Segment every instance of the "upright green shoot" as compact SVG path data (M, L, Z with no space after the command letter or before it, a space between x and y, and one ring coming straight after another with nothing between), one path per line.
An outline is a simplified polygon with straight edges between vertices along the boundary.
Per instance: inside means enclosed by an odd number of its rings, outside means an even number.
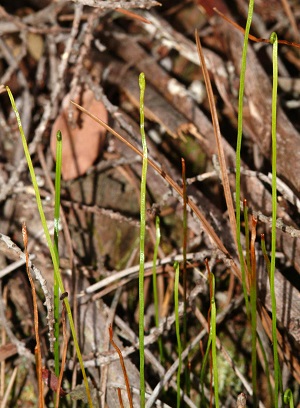
M210 297L211 309L210 314L211 312L210 319L210 330L211 344L212 356L213 378L214 388L215 408L219 408L219 399L218 376L218 365L217 361L216 332L216 314L215 291L215 279L213 273L209 272L210 288Z
M257 338L256 334L257 324L257 289L256 266L256 255L255 251L256 229L257 221L253 216L252 220L251 239L250 248L250 252L251 268L248 272L250 276L250 296L251 318L251 354L252 376L253 402L253 406L257 408L257 353L256 342Z
M216 331L216 315L215 292L215 279L213 274L210 270L208 260L205 260L206 267L208 274L208 279L210 287L210 313L208 321L209 321L209 336L205 354L203 360L200 374L201 394L201 407L206 406L205 402L204 389L203 385L204 383L204 375L205 369L208 359L210 350L211 350L212 360L213 382L215 403L215 407L219 408L219 395L218 366L217 362Z
M237 135L236 158L236 227L237 225L236 231L237 243L242 275L243 291L245 299L247 313L249 314L249 302L248 298L246 281L245 270L245 264L242 247L241 240L241 224L240 201L240 179L241 157L242 136L243 122L243 103L245 84L246 62L248 43L248 39L252 20L254 5L254 0L250 0L249 3L248 13L245 31L241 66L240 81L238 103L238 124Z
M276 34L274 31L270 37L270 41L273 45L273 76L272 99L272 227L271 250L270 284L270 289L272 308L272 332L273 348L274 368L275 390L275 408L278 408L279 393L280 371L278 355L277 340L276 298L275 291L275 267L276 245L276 230L277 208L276 164L277 154L276 127L277 129L277 98L278 76L278 39Z
M56 280L60 290L63 294L65 291L54 248L49 231L46 218L43 210L42 203L36 178L25 135L23 129L19 113L16 106L14 99L9 87L6 87L10 100L13 109L16 117L21 137L25 155L27 162L32 181L32 184L35 192L37 205L45 235L51 256ZM85 387L89 406L91 408L93 407L89 386L85 370L81 353L78 342L75 328L70 305L68 297L65 297L64 300L69 320L70 328L71 330L75 348L78 359L83 377Z
M62 151L62 136L60 131L58 131L56 137L57 141L56 150L56 160L55 183L55 193L54 216L54 249L58 265L59 265L58 237L59 233L60 211L60 202L61 180ZM59 351L59 327L60 305L59 286L56 278L54 273L54 334L55 335L54 350L55 375L58 377L60 372L59 361L60 354Z
M205 371L207 363L209 356L210 349L211 345L211 336L209 332L209 336L206 349L202 362L200 373L200 388L201 386L200 405L201 407L205 407L207 406L204 392L204 385Z
M177 373L177 408L180 408L181 399L180 394L180 381L182 362L182 356L181 358L182 351L181 338L180 333L179 310L179 263L175 261L174 265L175 273L174 296L175 318L175 326L177 342L178 353L178 357L179 361Z
M156 238L153 257L153 267L152 267L153 285L154 305L155 311L155 321L156 327L159 327L159 316L158 303L157 282L157 274L156 267L158 251L161 236L160 229L160 219L158 215L156 215L155 220ZM160 336L158 339L159 352L160 356L160 362L162 363L164 359L163 352L163 348L162 339Z
M147 166L147 147L144 126L144 109L145 79L144 73L139 74L140 100L140 131L142 140L143 156L142 167L141 188L140 211L140 258L139 281L139 328L140 374L140 404L141 408L145 408L145 374L144 339L144 275L145 253L145 242L146 220L146 188Z

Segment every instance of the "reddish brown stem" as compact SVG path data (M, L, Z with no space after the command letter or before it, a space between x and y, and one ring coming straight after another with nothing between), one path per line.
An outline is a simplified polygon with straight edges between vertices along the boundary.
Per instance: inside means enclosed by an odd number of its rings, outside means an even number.
M253 216L252 218L251 238L250 248L251 260L251 278L250 285L256 285L256 256L255 251L256 231L257 221Z
M234 27L244 34L245 34L245 29L232 20L216 8L213 8L216 13L222 18ZM286 45L295 47L296 48L300 48L300 44L295 42L291 42L286 40L282 40L278 39L278 43ZM253 35L249 34L248 38L253 41L255 42L266 43L270 43L269 39L258 38Z
M138 20L144 23L151 24L152 24L149 20L144 17L137 14L129 10L124 9L120 8L116 8L115 10L122 14L134 19Z
M36 294L35 287L29 268L29 256L27 247L28 243L28 237L27 230L25 222L23 222L22 229L22 233L24 245L24 249L26 260L26 270L31 287L33 303L34 315L34 323L36 342L35 352L36 358L36 368L38 381L39 403L39 408L44 408L44 385L42 379L42 360L40 344L39 332L38 315L38 311Z
M109 331L110 341L112 345L115 349L119 356L120 361L124 377L129 402L130 408L133 408L133 402L130 387L129 381L123 357L121 351L114 341L113 338L113 332L112 327L110 324Z
M120 408L124 408L124 406L123 402L120 388L117 388L118 397L120 406Z

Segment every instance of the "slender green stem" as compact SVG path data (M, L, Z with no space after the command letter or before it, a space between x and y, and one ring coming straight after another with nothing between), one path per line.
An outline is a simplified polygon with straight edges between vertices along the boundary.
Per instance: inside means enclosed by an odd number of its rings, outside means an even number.
M8 86L6 87L10 100L13 109L16 117L21 137L25 155L27 162L32 181L32 184L35 192L37 205L44 232L51 256L56 280L60 289L61 293L65 293L63 282L60 274L59 267L47 224L46 218L43 210L42 203L34 170L32 162L23 129L20 117L12 94ZM70 305L68 298L67 296L64 300L69 320L70 327L72 334L75 348L82 373L87 395L89 407L92 408L93 406L88 382L84 366L83 361L78 342L75 328Z
M253 216L252 220L251 241L250 248L251 268L248 272L251 276L249 280L250 282L250 295L251 317L251 354L252 376L253 402L253 406L257 408L257 356L256 339L257 317L257 290L256 267L256 256L255 252L256 230L257 221Z
M276 33L274 31L270 37L270 41L273 45L273 76L272 99L272 227L271 250L270 286L270 290L272 307L272 336L273 344L274 366L275 392L275 408L278 408L279 387L280 371L278 355L277 340L276 298L275 291L275 266L276 244L276 230L277 208L277 195L276 176L277 178L276 170L277 148L276 134L277 122L277 98L278 76L278 41Z
M201 407L205 407L207 406L205 397L204 392L204 379L205 371L209 355L211 344L211 339L212 341L211 334L210 332L205 353L202 363L200 374L200 384L201 390L200 405Z
M177 408L180 408L181 399L180 396L180 381L182 362L182 356L181 358L182 351L182 347L180 333L179 311L179 263L175 261L174 265L175 273L174 295L175 319L175 326L177 342L178 352L178 357L179 361L177 373Z
M140 258L139 281L139 323L140 367L140 404L141 408L144 408L145 404L145 374L144 339L144 283L145 245L146 219L146 188L147 166L147 147L144 126L144 102L145 86L146 86L144 73L139 74L140 100L140 131L142 139L143 157L142 166L140 212Z
M215 279L213 273L210 273L211 285L211 309L210 330L211 342L212 354L213 376L214 382L214 386L215 408L219 408L219 402L218 379L218 367L217 358L216 335L216 315L215 292Z
M269 395L271 399L271 403L270 406L273 407L274 405L274 398L272 386L271 381L271 377L269 367L269 362L267 358L266 352L264 348L264 346L261 339L259 335L257 333L257 338L260 345L260 347L263 357L264 363L264 367L266 375L268 385L268 389Z
M61 175L62 155L62 136L60 131L58 131L56 137L57 141L56 150L56 160L55 183L55 193L54 216L54 249L58 265L59 265L58 237L59 235L60 208ZM60 356L59 353L59 321L60 309L59 286L54 273L54 334L55 336L54 351L55 374L58 378L60 372L59 361Z
M158 303L157 282L157 272L156 267L158 252L158 250L160 242L161 235L160 230L160 220L159 216L156 216L155 220L156 238L154 249L153 260L152 272L153 278L153 291L154 299L155 317L155 321L156 327L159 327L159 307ZM158 339L159 352L160 356L160 363L163 363L164 359L163 352L163 348L162 339L160 336Z
M238 250L241 268L242 275L243 291L245 299L247 313L249 314L249 302L248 298L246 281L245 270L245 265L241 241L241 225L240 202L240 179L241 157L242 136L243 122L243 103L245 83L246 63L247 52L248 44L248 38L252 20L254 5L254 0L250 0L249 3L248 13L245 31L241 66L240 81L238 103L238 124L237 135L236 158L236 220L237 226L236 230L237 238Z

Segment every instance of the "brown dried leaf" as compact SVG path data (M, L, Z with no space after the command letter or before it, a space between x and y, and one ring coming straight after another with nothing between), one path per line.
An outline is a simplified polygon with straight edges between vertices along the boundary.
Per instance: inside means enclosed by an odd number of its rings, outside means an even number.
M58 392L58 378L55 376L56 375L46 368L42 368L42 378L45 384L53 391ZM59 392L60 396L63 396L67 394L68 393L61 388L60 388Z
M82 115L78 110L74 110L74 116L71 124L69 123L68 116L70 105L70 95L68 94L64 99L62 104L63 108L60 114L57 118L52 128L50 145L52 154L55 159L56 155L56 134L59 129L62 134L62 176L64 180L69 180L77 178L85 173L98 157L104 146L105 137L106 131L102 128L96 125L95 122L86 115ZM77 95L74 100L81 104L90 112L100 117L103 121L107 122L108 118L107 112L102 102L95 99L92 91L86 90L81 95Z

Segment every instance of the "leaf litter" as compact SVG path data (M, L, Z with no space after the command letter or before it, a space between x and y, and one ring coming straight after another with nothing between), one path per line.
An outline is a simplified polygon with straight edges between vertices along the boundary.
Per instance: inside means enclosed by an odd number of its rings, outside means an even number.
M71 298L78 307L78 329L82 337L82 347L90 377L95 385L95 406L119 406L115 385L124 383L117 355L109 349L108 330L110 320L118 326L118 346L128 356L125 362L134 396L134 405L138 406L138 373L136 361L136 330L138 242L137 237L140 164L134 153L70 105L71 98L107 123L140 149L137 81L140 70L146 73L146 129L149 140L149 153L176 182L180 181L179 157L186 156L188 177L198 178L190 169L199 169L194 157L201 157L201 170L208 178L188 186L188 192L235 259L235 253L218 177L220 169L211 163L216 146L205 92L200 103L189 90L203 80L192 32L198 27L214 92L231 188L234 184L234 169L237 93L242 35L214 14L212 1L165 1L161 7L151 7L157 2L140 1L137 9L137 2L126 2L130 12L120 13L116 8L125 8L123 2L99 2L89 2L93 7L84 7L78 2L27 2L27 8L4 4L0 9L0 27L5 36L0 42L0 71L2 80L14 90L35 163L48 220L53 218L53 198L38 159L38 147L43 149L51 180L54 168L56 131L60 128L63 135L63 207L71 237L71 245L66 245L66 233L60 239L61 269ZM250 395L247 329L242 308L236 302L241 292L241 285L232 275L227 261L216 249L193 216L188 215L189 291L200 293L191 303L189 337L191 344L205 324L199 322L199 309L205 317L208 311L208 290L196 289L207 284L198 272L204 270L204 257L208 257L216 276L216 300L224 322L217 328L222 345L233 358L234 373L239 373L234 387L226 382L220 397L224 406L244 405L245 389ZM52 285L52 270L44 241L40 237L40 225L21 148L5 95L1 95L0 130L1 156L0 166L1 230L4 244L0 261L2 268L19 256L9 241L21 246L21 223L26 220L31 248L42 281ZM254 214L262 214L258 229L268 237L270 215L270 188L257 173L268 174L270 169L269 117L270 63L267 45L250 45L246 92L242 192ZM297 200L280 196L276 289L282 353L287 374L284 383L299 383L299 323L300 307L299 292L300 250L297 238L300 222ZM147 204L150 210L155 205L161 215L162 237L158 267L161 308L168 314L163 318L160 329L172 363L175 350L171 339L174 335L172 295L172 260L181 256L182 207L176 196L156 174L149 172ZM280 73L279 141L278 167L280 179L297 198L299 190L299 142L297 70L299 60L294 49L280 48ZM295 24L290 24L280 3L274 1L273 6L257 1L257 9L253 21L253 33L267 39L270 25L277 23L278 37L295 42ZM147 380L149 393L166 374L169 364L160 365L156 347L157 335L153 326L153 299L148 288L146 306L148 334ZM18 304L10 300L4 309L13 334L31 352L32 333L21 324L24 313ZM257 247L259 300L267 315L270 305L266 271ZM238 0L232 2L218 1L217 8L235 21L245 20L246 1ZM198 348L190 357L192 392L185 404L193 406L198 403L199 393L195 379L201 363L201 354ZM13 299L29 287L16 285L25 270L19 267L2 278L2 287L14 292ZM22 350L7 331L7 344L2 344L0 351L8 347L16 353L5 360L7 372L12 374ZM153 252L154 224L149 212L146 258L150 262ZM70 344L63 388L70 392L72 371L72 346ZM51 358L47 335L43 334L46 346L43 350L44 364L51 371ZM260 398L266 407L270 402L261 371ZM40 295L39 312L43 328L47 328L44 298ZM11 394L7 407L26 400L21 389L19 396ZM172 406L174 381L170 373L170 387L166 392L166 402ZM96 293L88 288L102 280L108 284ZM192 156L185 150L185 140L194 139ZM299 19L299 6L294 2L290 2L295 18ZM70 265L70 246L74 252L75 266ZM99 369L97 362L108 365L109 370ZM68 400L61 397L60 406L69 406ZM268 351L268 338L262 333L263 342ZM34 374L29 369L27 377L30 384ZM119 281L109 278L119 272ZM48 404L52 397L50 391L45 398ZM31 300L27 297L27 309L31 310ZM82 386L79 379L73 393ZM222 379L231 376L224 370Z

